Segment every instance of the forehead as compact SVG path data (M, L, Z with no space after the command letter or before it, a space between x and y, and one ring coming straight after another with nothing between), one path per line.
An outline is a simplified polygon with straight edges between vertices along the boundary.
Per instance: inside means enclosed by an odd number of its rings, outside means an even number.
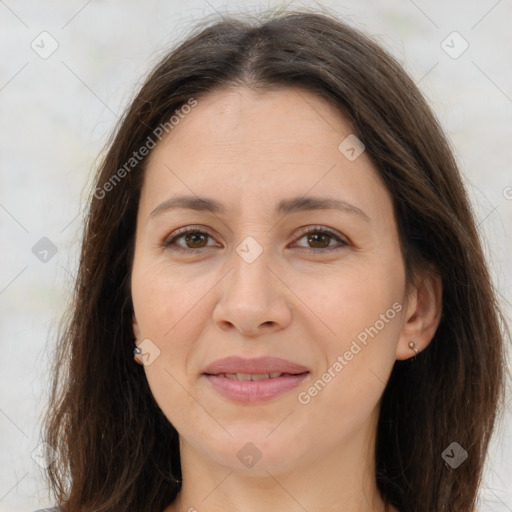
M279 156L275 150L277 146L282 153L289 149L293 151L304 149L297 156L312 160L316 151L325 151L340 137L347 137L352 131L348 123L334 107L324 99L307 90L296 88L287 88L265 91L259 91L243 87L217 90L199 98L195 107L187 114L181 116L179 123L159 146L160 152L168 144L172 142L176 145L190 142L190 137L201 136L201 142L230 150L244 151L254 156L271 153L274 158Z
M296 88L288 88L261 92L246 88L215 90L197 99L197 104L180 117L179 122L150 154L146 172L142 201L154 203L165 199L174 192L211 196L216 194L222 200L231 198L235 203L263 200L267 204L292 195L304 195L311 191L314 195L339 193L344 199L373 208L374 213L390 214L391 199L364 151L356 160L350 160L340 149L340 144L354 136L350 125L337 109L324 99L312 92Z

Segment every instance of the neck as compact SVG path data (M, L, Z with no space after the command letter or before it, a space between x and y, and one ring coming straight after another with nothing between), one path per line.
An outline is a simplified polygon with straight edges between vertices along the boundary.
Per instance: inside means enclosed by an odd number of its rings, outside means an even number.
M386 508L376 485L374 457L375 439L371 434L373 426L367 425L346 443L324 453L304 454L300 457L293 456L293 463L285 470L276 471L263 465L256 471L257 466L247 473L221 465L199 453L185 441L181 441L180 450L182 465L183 486L178 497L164 512L236 512L242 510L249 512L266 512L270 509L294 512L389 512L397 512L393 507Z

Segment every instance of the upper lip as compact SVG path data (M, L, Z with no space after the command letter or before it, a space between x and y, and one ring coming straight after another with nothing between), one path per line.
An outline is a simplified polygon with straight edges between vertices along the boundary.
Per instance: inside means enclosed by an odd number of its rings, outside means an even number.
M231 373L262 374L276 372L295 374L299 374L310 371L306 367L288 360L269 356L252 358L245 358L237 356L231 356L214 361L204 369L203 373L208 374L218 374Z

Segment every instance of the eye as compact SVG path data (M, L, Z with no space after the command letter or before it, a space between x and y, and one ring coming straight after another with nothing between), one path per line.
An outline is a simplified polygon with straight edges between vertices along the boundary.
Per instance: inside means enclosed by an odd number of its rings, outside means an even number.
M307 243L312 244L314 247L303 247L304 250L311 252L329 252L333 250L338 250L349 245L349 243L336 233L327 228L320 226L308 226L299 229L303 235L299 240L306 238ZM333 240L338 242L338 245L331 246L330 244Z
M186 226L188 227L181 228L172 233L170 237L163 242L162 246L171 250L189 253L193 253L201 251L203 248L208 247L206 244L208 238L212 238L208 232L193 226ZM176 243L179 239L184 239L185 246ZM192 244L191 248L188 244Z

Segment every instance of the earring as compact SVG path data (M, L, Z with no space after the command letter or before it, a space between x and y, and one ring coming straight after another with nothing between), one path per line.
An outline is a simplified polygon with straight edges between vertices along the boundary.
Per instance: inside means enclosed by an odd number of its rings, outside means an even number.
M134 349L133 354L134 352L134 359L138 364L143 365L143 364L139 357L138 357L142 352L142 350L138 347L136 346ZM134 339L133 341L135 344L136 339Z
M418 353L418 349L415 348L415 344L412 340L409 344L409 348L415 352L416 355Z

